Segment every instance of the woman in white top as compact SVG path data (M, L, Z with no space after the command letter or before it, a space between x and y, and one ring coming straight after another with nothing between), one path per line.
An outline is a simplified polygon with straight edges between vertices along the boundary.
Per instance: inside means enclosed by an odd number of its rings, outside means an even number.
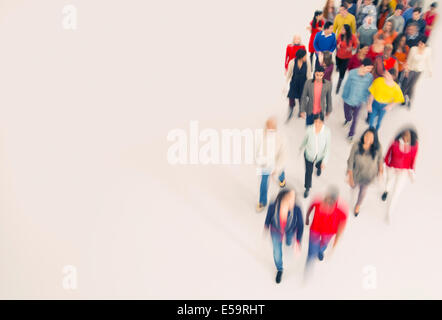
M419 41L417 46L412 47L409 52L407 60L407 65L405 69L405 77L404 81L402 85L402 90L405 97L405 102L409 108L411 104L410 100L412 99L416 83L422 72L427 72L431 77L431 48L426 45L428 37L422 36Z

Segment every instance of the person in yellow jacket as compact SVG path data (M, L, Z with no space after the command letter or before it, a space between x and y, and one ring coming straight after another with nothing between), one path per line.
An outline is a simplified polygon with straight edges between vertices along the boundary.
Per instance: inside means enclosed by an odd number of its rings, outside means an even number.
M395 69L388 70L390 71L385 70L383 76L379 77L374 81L369 89L370 95L367 106L369 114L369 127L374 127L375 118L377 118L376 131L378 131L382 120L386 112L387 112L393 108L395 104L404 102L404 96L400 87L394 80L395 75Z
M335 18L333 28L333 32L336 34L340 34L340 32L344 25L347 24L351 27L352 33L352 34L356 34L356 20L354 16L348 12L348 9L344 6L342 5L339 10L339 12Z

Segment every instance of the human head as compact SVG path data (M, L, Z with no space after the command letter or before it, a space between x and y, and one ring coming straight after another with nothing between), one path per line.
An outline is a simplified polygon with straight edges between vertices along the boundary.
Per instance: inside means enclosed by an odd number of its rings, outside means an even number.
M331 52L327 51L324 51L323 54L323 64L327 67L331 65L333 63L332 56Z
M277 121L275 117L273 115L272 117L268 118L266 122L266 129L269 130L276 130L277 128Z
M325 35L327 35L327 36L333 33L333 23L329 21L327 21L324 25L323 32L324 30Z
M415 23L413 22L409 24L406 31L407 35L412 36L418 34L418 25Z
M365 6L370 5L371 5L373 1L374 0L364 0L364 5L367 5Z
M371 15L369 15L364 18L364 22L366 25L370 25L370 26L374 25L374 17Z
M393 46L391 44L387 44L386 46L385 44L384 51L384 58L388 59L389 58L391 57L393 49Z
M394 31L394 26L392 21L390 20L388 21L386 21L383 28L384 32L388 32L390 33Z
M332 185L333 186L328 187L324 200L328 205L333 206L338 201L339 195L339 190L336 186Z
M373 61L369 58L364 58L360 67L360 70L363 75L367 74L372 72L373 68Z
M419 48L423 48L426 47L427 41L428 41L428 37L424 36L421 36L419 39L418 46Z
M343 31L345 35L345 38L348 40L346 41L350 41L350 40L352 36L352 31L350 25L346 24L344 24L343 28L341 30L341 35Z
M339 11L340 15L344 17L346 17L348 14L348 10L346 6L345 5L341 5Z
M364 58L367 54L369 50L369 46L366 44L361 44L359 50L360 55L364 56Z
M416 7L418 8L413 9L412 19L416 21L420 19L420 17L422 10L420 7Z
M433 2L430 6L430 10L433 11L435 11L437 9L438 5L438 3L437 2Z
M404 9L402 4L397 4L397 5L395 9L395 13L393 13L397 16L398 16L402 15L403 11L403 9Z
M416 130L414 127L415 126L408 126L400 131L397 135L395 139L397 141L399 141L401 138L405 143L409 143L413 146L417 144L418 138Z
M295 57L297 58L295 59L304 59L306 56L306 51L303 49L299 49L296 53Z
M324 115L320 112L320 113L314 115L313 118L313 123L315 127L315 129L320 130L322 128L324 119Z
M352 0L344 0L343 3L344 6L348 9L352 6L353 2Z
M317 23L321 18L322 20L323 12L319 10L315 11L314 14L313 21ZM316 25L312 26L315 27L316 27Z
M361 137L361 140L362 144L369 145L371 146L374 143L375 139L376 132L374 128L371 127L367 129L366 130Z
M295 36L294 34L293 40L293 44L299 45L301 43L301 39L300 35L296 34Z
M293 189L285 188L279 192L275 200L275 202L280 209L281 205L285 205L289 208L293 208L295 205L296 197L295 192ZM288 211L281 211L278 213L286 215L283 217L285 218L287 217Z
M314 79L318 81L322 81L323 79L324 74L325 70L322 66L318 66L315 70L314 77Z

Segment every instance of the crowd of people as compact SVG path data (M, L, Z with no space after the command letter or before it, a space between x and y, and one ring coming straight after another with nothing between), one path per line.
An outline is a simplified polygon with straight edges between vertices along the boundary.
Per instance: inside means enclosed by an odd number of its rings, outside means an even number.
M299 35L294 36L293 41L286 49L285 70L289 111L286 124L296 117L305 119L306 129L300 148L305 160L304 199L309 197L314 169L317 176L321 175L330 157L332 133L326 123L333 111L332 92L340 95L344 112L343 127L348 130L347 139L352 146L347 162L347 179L349 186L357 192L357 199L351 208L354 216L358 216L368 188L378 178L383 179L385 187L380 199L388 201L386 219L390 224L398 196L409 178L413 182L416 155L418 151L418 136L413 125L398 129L398 134L384 155L379 136L382 120L393 107L408 110L412 107L416 84L423 73L431 74L431 48L427 45L438 17L436 2L432 3L427 11L423 13L424 0L343 0L337 8L334 0L327 0L323 9L315 11L308 28L311 34L307 48ZM333 238L336 244L346 225L349 208L339 195L337 187L330 185L325 197L313 199L304 219L303 212L296 199L303 197L286 184L285 165L287 158L287 144L278 127L276 118L272 117L266 122L265 135L273 138L271 147L265 138L258 149L260 153L261 181L260 194L257 211L261 212L268 206L265 225L272 237L274 261L277 269L276 282L281 282L283 269L282 256L282 242L290 246L296 237L295 248L300 248L304 225L309 226L312 213L313 219L310 228L306 271L314 259L323 260L326 247ZM281 189L275 200L268 204L267 196L270 177L277 177ZM365 108L367 112L367 128L358 139L354 139L359 116ZM336 86L331 80L335 67L338 74ZM272 155L263 157L270 150Z

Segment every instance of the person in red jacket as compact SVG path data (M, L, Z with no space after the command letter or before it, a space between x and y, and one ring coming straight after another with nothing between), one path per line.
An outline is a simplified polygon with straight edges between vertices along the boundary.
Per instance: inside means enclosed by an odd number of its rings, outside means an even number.
M306 220L306 225L309 225L311 213L314 211L314 216L310 230L308 256L307 255L306 270L307 270L312 261L317 257L321 262L324 257L324 252L332 238L335 236L333 247L335 247L344 229L346 223L348 212L348 207L339 197L339 192L337 188L332 186L328 190L326 195L323 199L319 198L315 199L308 209Z
M323 16L323 12L318 10L319 11L315 11L314 16L307 29L311 31L311 33L309 41L309 45L310 61L311 65L313 65L313 58L315 51L314 45L313 44L316 34L322 30L325 23Z
M418 138L416 132L413 128L406 128L399 133L387 151L384 161L387 167L387 177L385 187L385 191L382 195L382 200L385 201L390 193L390 198L387 207L386 221L391 224L392 218L392 212L397 202L398 197L404 186L408 177L413 181L414 177L415 161L418 149Z
M286 51L285 64L285 72L287 72L288 68L289 62L296 57L296 52L300 49L306 50L305 46L302 44L301 43L301 38L299 35L295 35L291 44L287 45Z

